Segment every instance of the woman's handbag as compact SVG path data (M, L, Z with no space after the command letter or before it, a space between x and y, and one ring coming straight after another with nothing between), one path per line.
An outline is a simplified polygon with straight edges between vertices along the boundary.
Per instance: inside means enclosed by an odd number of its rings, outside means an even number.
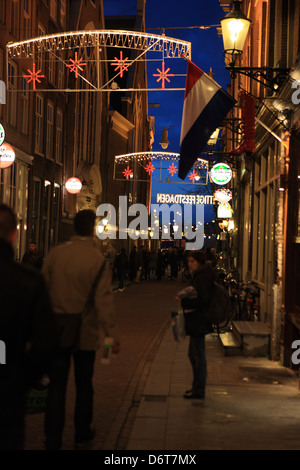
M178 312L173 315L172 316L172 325L173 333L175 341L181 342L185 339L186 335L185 325L185 321L182 308L180 307L179 306Z

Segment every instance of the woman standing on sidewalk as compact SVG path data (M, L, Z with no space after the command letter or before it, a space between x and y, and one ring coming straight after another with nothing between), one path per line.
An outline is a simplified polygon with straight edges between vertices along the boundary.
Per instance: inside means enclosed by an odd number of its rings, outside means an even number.
M215 279L215 273L209 264L206 264L206 258L204 252L198 251L188 253L188 265L192 278L189 285L193 286L197 294L197 298L192 298L186 297L180 300L179 297L175 297L178 302L180 302L185 314L185 318L186 334L190 336L190 341L188 355L192 366L193 374L193 382L191 390L187 390L183 397L186 399L205 399L205 394L206 376L207 372L205 344L205 335L213 331L212 326L205 316L205 310L209 304L212 294L213 283Z

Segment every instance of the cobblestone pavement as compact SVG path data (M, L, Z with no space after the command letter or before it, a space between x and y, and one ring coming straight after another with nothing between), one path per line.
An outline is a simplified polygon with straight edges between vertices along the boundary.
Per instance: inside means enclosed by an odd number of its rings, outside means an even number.
M114 296L121 343L121 351L117 357L113 357L110 365L103 365L100 361L101 352L97 353L94 381L94 424L96 428L96 438L89 449L105 449L124 448L143 388L152 362L161 340L170 322L170 311L176 307L173 297L182 285L180 281L161 280L163 281L150 281L139 284L132 284L123 292L115 292ZM35 449L39 450L44 448L44 434L43 430L44 414L26 416L26 432L25 449ZM68 386L65 430L63 440L63 449L73 449L74 432L73 423L73 414L75 395L73 375L73 371L71 370Z

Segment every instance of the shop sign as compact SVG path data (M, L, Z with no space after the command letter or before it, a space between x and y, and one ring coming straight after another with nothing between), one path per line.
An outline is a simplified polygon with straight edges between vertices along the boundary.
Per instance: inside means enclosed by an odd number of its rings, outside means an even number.
M228 183L231 180L232 176L232 171L229 165L228 165L224 163L217 163L211 168L210 175L212 181L216 184L220 185L224 185Z
M76 194L80 192L82 188L82 182L76 177L71 177L66 181L65 186L66 190L71 194Z
M12 165L15 160L15 153L12 147L8 144L4 142L0 147L0 169L3 169L8 167Z

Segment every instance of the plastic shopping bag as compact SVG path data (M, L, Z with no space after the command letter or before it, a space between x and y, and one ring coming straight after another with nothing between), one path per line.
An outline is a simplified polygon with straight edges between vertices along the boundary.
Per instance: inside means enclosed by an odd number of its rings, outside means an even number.
M179 308L178 312L172 312L172 328L175 341L181 342L185 339L186 335L185 326L185 321L182 308Z

